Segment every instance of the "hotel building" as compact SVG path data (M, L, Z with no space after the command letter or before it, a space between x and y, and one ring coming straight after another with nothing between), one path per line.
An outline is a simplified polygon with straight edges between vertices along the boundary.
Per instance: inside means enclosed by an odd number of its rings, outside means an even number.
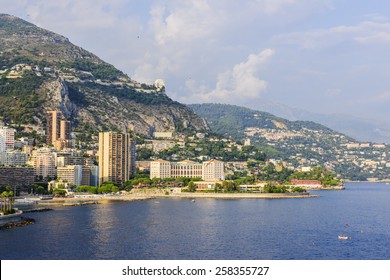
M198 163L193 161L187 160L179 162L171 162L163 160L158 160L150 162L150 178L177 178L181 177L196 178L201 178L206 181L215 181L224 180L225 177L224 172L224 164L222 161L214 160L206 161L202 163Z

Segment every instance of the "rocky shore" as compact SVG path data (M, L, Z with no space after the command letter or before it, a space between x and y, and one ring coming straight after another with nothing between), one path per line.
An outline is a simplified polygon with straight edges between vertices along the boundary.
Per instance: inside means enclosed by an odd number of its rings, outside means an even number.
M20 220L16 221L15 220L5 223L1 225L0 226L0 230L9 229L17 227L20 227L30 225L35 223L35 220L31 218L21 217L20 216Z

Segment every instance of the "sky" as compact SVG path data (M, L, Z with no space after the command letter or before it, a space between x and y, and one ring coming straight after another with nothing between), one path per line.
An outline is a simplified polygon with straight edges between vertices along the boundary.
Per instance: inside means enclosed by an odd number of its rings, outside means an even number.
M0 0L0 12L18 16L41 27L65 36L73 43L97 55L140 82L153 83L157 79L164 79L168 96L175 100L186 104L211 102L240 105L256 109L264 99L317 113L341 113L374 120L388 121L390 102L390 2L386 0L240 0L212 0L66 0L57 1L35 0Z

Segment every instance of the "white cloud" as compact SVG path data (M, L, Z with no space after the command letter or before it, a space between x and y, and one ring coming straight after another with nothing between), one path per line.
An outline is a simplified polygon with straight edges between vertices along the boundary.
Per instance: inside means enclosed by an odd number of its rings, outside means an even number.
M211 7L210 2L205 0L194 0L190 1L185 1L179 5L172 5L169 7L160 4L153 6L150 12L151 18L150 24L154 34L155 39L158 45L163 45L175 43L179 41L183 43L196 40L200 38L206 38L216 30L224 21L219 12Z
M280 44L287 44L296 45L304 49L314 49L334 46L345 42L359 44L375 44L390 43L390 22L381 22L365 21L355 25L342 25L326 29L318 29L313 31L303 32L296 32L275 36L274 41Z
M389 65L386 61L386 53L390 40L390 20L383 16L385 9L374 6L361 6L358 2L351 10L349 5L331 0L246 0L242 1L224 0L219 1L205 0L109 0L66 0L60 1L30 0L10 1L0 0L2 12L13 14L67 37L74 43L94 53L141 82L152 82L160 77L165 80L168 94L174 99L183 102L221 102L241 104L246 100L256 101L259 96L295 106L301 106L307 109L333 106L330 100L356 100L374 92L388 92ZM357 18L365 21L355 24ZM385 94L381 100L387 100ZM267 64L272 57L272 64ZM384 2L380 6L387 7ZM274 48L278 55L274 56Z
M198 92L195 92L193 96L192 95L193 102L221 102L236 103L236 104L245 102L249 100L254 100L260 97L261 93L265 91L267 87L267 81L258 77L266 62L274 55L274 50L270 49L266 49L257 54L252 54L248 56L247 60L236 65L231 69L218 75L217 82L214 90L208 91L204 87L198 88ZM196 90L196 87L193 81L186 83L190 90Z

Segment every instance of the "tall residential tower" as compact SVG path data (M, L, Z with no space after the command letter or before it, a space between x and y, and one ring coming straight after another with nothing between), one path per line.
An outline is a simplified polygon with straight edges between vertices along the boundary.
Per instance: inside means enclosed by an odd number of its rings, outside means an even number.
M57 111L53 110L54 111L47 111L47 144L52 145L58 150L62 150L66 148L72 148L73 144L71 138L71 122L64 119L61 111Z
M135 143L131 139L129 134L109 132L101 132L99 135L99 149L98 153L99 163L99 185L106 181L113 181L117 185L121 185L130 179L130 177L135 175Z
M60 138L60 122L62 118L62 113L59 111L47 111L47 134L46 132L47 138L47 143L48 145L52 145L54 146L56 142L56 140Z

